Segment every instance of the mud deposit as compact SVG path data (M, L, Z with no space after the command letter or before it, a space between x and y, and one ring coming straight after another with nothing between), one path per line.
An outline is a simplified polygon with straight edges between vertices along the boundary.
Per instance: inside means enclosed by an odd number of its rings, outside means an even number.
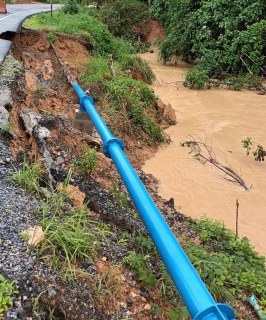
M260 95L255 91L243 90L239 92L222 89L200 90L191 90L181 85L186 69L192 67L181 62L176 66L164 66L157 62L156 54L147 53L142 55L150 64L158 79L158 83L152 86L155 92L166 103L170 103L176 111L178 122L177 126L172 126L165 131L173 142L166 147L162 147L152 159L148 160L143 168L145 172L151 173L160 181L159 190L160 195L166 198L173 197L175 200L176 208L186 215L193 217L199 217L203 215L223 221L229 227L235 230L236 220L236 198L239 202L239 235L248 237L255 248L262 254L266 254L266 235L265 231L266 219L266 179L265 170L266 162L256 162L251 154L248 158L241 143L243 139L250 137L259 144L266 146L265 131L266 105L266 95ZM247 191L237 183L228 181L224 173L209 163L204 163L195 160L195 153L190 153L190 148L180 146L180 142L192 140L193 138L211 147L216 161L234 170L244 181L249 190Z

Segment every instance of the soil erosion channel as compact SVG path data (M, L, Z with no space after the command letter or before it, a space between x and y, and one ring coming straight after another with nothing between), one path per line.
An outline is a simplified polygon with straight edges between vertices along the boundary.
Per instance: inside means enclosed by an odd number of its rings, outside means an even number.
M141 56L147 60L157 77L158 82L152 86L156 94L166 103L170 103L177 113L178 124L165 130L170 137L172 141L168 146L160 148L153 158L147 161L143 168L146 173L151 173L160 181L159 188L160 195L166 199L173 197L177 208L184 214L193 217L199 217L203 215L223 221L225 225L235 230L236 220L236 198L239 203L239 217L238 224L239 235L248 237L259 253L266 254L266 235L265 231L266 219L266 203L265 199L266 187L265 162L254 161L253 154L247 157L241 141L249 137L263 146L266 144L265 138L266 96L258 95L256 91L243 90L240 92L222 89L191 90L182 86L179 81L183 80L187 65L179 63L177 67L171 66L164 66L157 62L157 55L153 53L146 53ZM246 185L251 190L247 191L238 184L226 180L223 172L209 162L205 163L196 160L194 152L190 153L191 148L181 146L180 142L192 140L192 136L196 141L203 142L210 146L215 154L215 161L229 167L243 179Z

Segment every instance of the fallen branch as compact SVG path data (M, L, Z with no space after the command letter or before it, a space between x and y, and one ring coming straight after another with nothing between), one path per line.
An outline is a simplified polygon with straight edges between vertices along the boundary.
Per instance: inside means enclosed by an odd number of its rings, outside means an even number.
M248 54L244 53L259 69L266 75L266 73L263 68L256 63Z
M207 162L211 164L217 168L218 169L225 173L226 177L223 178L231 182L235 182L239 184L247 191L249 191L249 189L246 185L243 179L237 174L229 167L218 162L215 154L212 147L208 146L206 142L207 142L207 138L206 137L205 142L200 141L196 141L196 140L193 136L189 136L193 139L192 140L181 143L181 146L186 146L194 148L194 151L192 148L191 152L195 151L195 157L199 157L204 160L204 164ZM207 152L207 156L202 154L202 150L201 147L204 147L205 153ZM226 176L228 176L232 178L233 180L227 178Z
M241 56L240 57L241 62L245 65L245 66L251 75L253 76L253 73L252 72L247 65Z

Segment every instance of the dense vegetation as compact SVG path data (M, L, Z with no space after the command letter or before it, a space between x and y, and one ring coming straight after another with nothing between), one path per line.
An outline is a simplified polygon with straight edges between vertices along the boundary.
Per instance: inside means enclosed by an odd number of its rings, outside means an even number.
M161 59L165 63L170 60L173 56L179 56L186 61L197 60L197 69L202 70L210 77L215 75L219 77L226 74L241 75L248 73L255 75L265 74L266 60L266 5L265 1L239 0L232 1L220 0L211 0L207 1L197 0L154 0L153 5L151 10L153 15L159 19L166 29L167 36L160 46Z

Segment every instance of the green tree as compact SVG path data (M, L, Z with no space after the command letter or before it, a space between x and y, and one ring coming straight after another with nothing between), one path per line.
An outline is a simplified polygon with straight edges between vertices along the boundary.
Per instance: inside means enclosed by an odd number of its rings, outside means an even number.
M172 56L179 55L183 60L188 61L196 59L198 63L198 68L208 72L209 76L214 75L231 74L240 75L248 72L258 76L266 65L266 46L265 27L266 5L265 1L241 0L228 1L226 0L211 0L207 1L201 0L196 1L190 0L154 0L151 12L162 22L166 29L167 36L160 46L160 50L161 58L164 63L171 59Z

